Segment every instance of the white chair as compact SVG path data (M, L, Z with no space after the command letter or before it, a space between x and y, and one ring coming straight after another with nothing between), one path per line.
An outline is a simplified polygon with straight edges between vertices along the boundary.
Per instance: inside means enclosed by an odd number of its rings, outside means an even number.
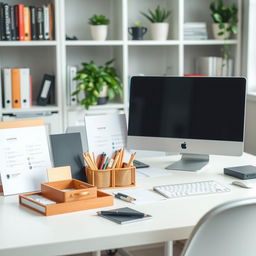
M194 229L181 255L184 256L256 256L256 198L248 198L225 203L216 207L207 213L199 222Z

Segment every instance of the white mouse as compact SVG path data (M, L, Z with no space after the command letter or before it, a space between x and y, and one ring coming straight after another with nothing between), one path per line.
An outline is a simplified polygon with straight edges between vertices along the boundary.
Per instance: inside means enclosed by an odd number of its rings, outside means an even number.
M247 180L235 180L237 181L233 181L232 184L235 185L245 188L252 188L256 187L256 183L254 179L253 181Z

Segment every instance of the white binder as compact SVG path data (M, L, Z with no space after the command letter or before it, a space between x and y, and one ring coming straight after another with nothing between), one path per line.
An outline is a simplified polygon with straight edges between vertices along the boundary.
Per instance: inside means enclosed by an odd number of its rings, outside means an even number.
M49 40L50 38L50 30L49 15L49 10L48 6L43 6L43 10L44 22L44 38L45 40Z
M70 106L76 106L77 104L77 96L72 96L72 93L76 91L77 89L77 81L75 80L74 79L76 75L77 71L77 67L75 66L68 66L68 82L67 95L68 99L67 99Z
M11 70L10 68L6 68L4 69L3 70L3 79L4 99L4 105L5 109L11 109L12 107L12 85Z
M20 81L21 103L21 108L29 108L31 106L30 101L30 72L29 68L21 68L20 71Z

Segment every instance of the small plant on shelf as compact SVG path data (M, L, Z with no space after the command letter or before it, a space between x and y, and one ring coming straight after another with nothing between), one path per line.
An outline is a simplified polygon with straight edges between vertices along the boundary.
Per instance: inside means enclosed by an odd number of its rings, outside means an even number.
M210 3L211 16L214 22L213 26L213 30L215 38L219 39L223 39L226 40L231 38L231 36L237 34L238 30L237 24L238 20L237 13L239 12L235 3L228 5L224 5L223 1L221 0L217 0Z
M93 60L88 63L82 63L82 69L78 71L75 78L78 82L77 89L72 95L78 95L81 91L84 92L84 98L78 102L86 108L84 109L89 109L90 106L99 104L103 104L107 103L108 99L113 99L117 95L122 96L123 92L122 89L122 84L121 80L117 74L116 69L111 65L115 60L111 60L100 66L96 65Z
M129 34L132 36L132 40L143 40L143 36L146 34L147 30L147 28L143 26L142 22L138 21L134 23L133 26L129 27L128 30Z
M108 24L109 26L110 21L105 15L99 14L101 15L94 14L93 16L89 18L88 22L90 26L91 29L91 33L93 40L106 40L107 36Z
M151 30L151 36L153 40L166 40L168 36L169 25L166 21L169 16L170 16L171 12L171 11L164 8L162 8L158 5L155 10L151 11L153 10L148 9L148 13L142 12L141 13L144 17L150 21L151 23L150 32Z

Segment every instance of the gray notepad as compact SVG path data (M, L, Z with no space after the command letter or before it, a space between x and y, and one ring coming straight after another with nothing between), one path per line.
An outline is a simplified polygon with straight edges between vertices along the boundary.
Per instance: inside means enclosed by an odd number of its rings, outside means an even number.
M141 218L142 217L130 216L116 216L104 215L100 214L99 216L103 217L119 224L126 224L134 222L141 221L149 219L153 218L152 217L151 215L146 216ZM114 209L115 211L118 210L120 212L124 211L125 212L129 212L134 213L132 212L138 213L142 213L140 212L135 210L128 207L123 207L125 208Z

